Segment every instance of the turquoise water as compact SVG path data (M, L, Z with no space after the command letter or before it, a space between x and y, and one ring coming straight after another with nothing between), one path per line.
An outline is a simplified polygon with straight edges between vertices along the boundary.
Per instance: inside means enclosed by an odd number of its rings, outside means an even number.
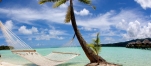
M102 47L100 54L100 56L102 56L105 60L109 62L114 63L120 64L124 66L151 66L151 50L146 50L136 49L132 49L121 47ZM16 55L11 53L9 50L0 50L0 54L3 56L0 58L0 61L3 61L16 64L23 64L25 66L36 66L36 65ZM81 55L63 64L57 66L83 66L88 63L89 63L89 61L84 54L81 48L82 47L78 47L78 51L77 51L77 48L76 51L78 52L81 54ZM44 55L44 56L48 54L52 51L56 50L57 51L66 51L73 52L75 51L75 48L69 48L71 49L65 48L46 48L42 49L36 49L37 51L38 52L43 55Z

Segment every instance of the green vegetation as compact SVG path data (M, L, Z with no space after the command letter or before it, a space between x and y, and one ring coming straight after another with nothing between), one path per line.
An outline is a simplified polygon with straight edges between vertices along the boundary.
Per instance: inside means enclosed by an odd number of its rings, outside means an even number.
M142 42L146 39L149 39L147 40L151 41L151 38L146 38L142 39L135 39L123 42L111 43L106 44L102 44L102 47L126 47L127 44L131 42L136 42L138 40Z
M97 57L98 56L101 49L100 38L99 37L99 33L97 33L96 39L93 39L93 42L87 45L96 53ZM99 57L98 59L98 66L99 64Z
M78 28L76 23L76 19L74 13L73 0L41 0L39 2L39 4L43 4L47 2L53 2L54 3L53 7L55 8L61 5L62 4L67 3L65 2L69 1L70 4L69 4L65 19L65 23L67 23L71 22L73 29L78 40L81 46L87 57L90 61L90 63L94 63L98 62L98 58L99 58L99 62L102 62L107 63L106 60L104 60L101 56L97 56L94 51L87 46L87 43L82 36ZM79 2L89 5L93 8L95 9L95 8L93 5L92 7L91 0L78 0Z
M14 48L11 46L0 46L0 50L9 50Z

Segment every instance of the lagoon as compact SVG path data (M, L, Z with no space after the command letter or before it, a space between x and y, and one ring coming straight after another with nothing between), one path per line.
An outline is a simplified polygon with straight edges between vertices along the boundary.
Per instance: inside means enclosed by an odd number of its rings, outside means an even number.
M122 47L103 47L102 46L101 51L99 55L103 57L106 61L113 63L122 64L120 65L127 66L150 66L151 64L151 50L134 49L133 49ZM0 58L0 62L1 61L7 62L15 64L20 64L26 66L36 66L36 65L18 56L14 54L9 50L0 50L0 54L3 56ZM86 57L81 47L77 47L78 50L81 55L63 64L57 66L83 66L88 63L89 63L89 61ZM57 50L57 51L60 50L66 50L62 48L39 48L41 49L36 49L37 51L38 52L43 55L44 55L44 56L48 54L52 51ZM75 48L72 49L71 47L70 50L74 50ZM68 50L70 49L65 49Z

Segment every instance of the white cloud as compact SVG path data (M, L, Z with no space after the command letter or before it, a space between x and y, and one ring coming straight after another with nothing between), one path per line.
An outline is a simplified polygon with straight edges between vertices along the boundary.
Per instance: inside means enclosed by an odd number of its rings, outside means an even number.
M78 19L77 24L79 25L90 29L91 27L91 29L94 28L102 30L109 30L111 26L115 26L120 22L122 21L120 20L125 20L125 22L130 22L131 21L138 20L143 21L145 19L143 15L142 17L142 15L138 13L134 10L121 10L121 12L117 13L113 10L110 11L103 14L98 15L97 17L84 19L84 20L82 19ZM121 27L121 26L118 25L118 27ZM139 16L137 15L139 14ZM122 28L118 28L120 29ZM130 17L127 17L128 16Z
M136 10L121 10L118 14L116 11L112 10L111 11L104 13L106 14L101 14L94 18L89 18L82 20L84 19L78 19L77 22L78 25L84 27L82 28L97 29L101 30L97 32L101 32L101 34L108 36L116 36L118 35L119 37L119 34L116 34L121 30L126 31L127 29L127 27L130 21L131 22L137 20L143 23L140 24L145 25L149 22L151 21L147 19L146 16L145 16L140 12ZM113 27L117 28L115 29L117 30L113 30Z
M30 28L32 29L27 29L26 26L21 26L18 30L20 33L28 35L26 34L32 34L38 32L37 28L35 27Z
M97 16L97 17L89 19L89 18L82 20L84 19L79 19L77 22L78 25L91 29L89 28L96 28L102 30L107 30L111 27L109 26L113 24L109 21L111 19L109 19L112 14L111 12L107 12L107 13L100 15Z
M116 27L116 29L121 30L128 31L127 28L129 24L129 22L133 22L133 21L137 20L141 22L141 24L146 25L151 20L147 20L145 16L140 12L136 10L122 10L118 12L111 10L111 11L104 13L102 13L96 16L92 15L90 17L82 18L84 17L80 18L77 17L77 22L78 26L82 27L83 30L88 30L90 31L94 29L101 30L97 32L99 32L104 36L114 36L119 34L116 34L116 31L112 30L111 27ZM38 10L39 9L25 8L10 8L8 9L4 8L0 8L0 13L7 15L9 18L20 21L21 22L28 21L33 22L37 20L45 20L50 22L54 22L63 24L64 18L66 13L66 9L63 7L66 7L66 3L65 5L62 5L62 7L55 9L49 8L51 7L43 6ZM48 31L48 35L47 33L41 33L38 35L40 36L35 38L38 40L50 40L50 38L57 38L57 37L50 34L55 34ZM26 27L22 27L22 30L20 27L20 32L22 32L22 34L24 29L24 35L25 34L32 34L34 31L35 30L27 29ZM86 9L84 9L78 12L76 11L75 13L79 15L88 15L90 14L88 10ZM56 36L61 35L61 33L57 32L56 31ZM61 8L62 10L59 9ZM131 31L130 29L129 32ZM132 26L131 28L133 28ZM63 33L65 33L64 31ZM36 32L36 29L35 31ZM111 30L113 31L110 31ZM102 32L103 31L105 32Z
M14 20L16 20L23 23L23 22L26 23L31 23L28 21L41 20L45 20L50 22L63 23L66 12L66 9L61 8L61 11L58 7L58 9L53 9L46 6L43 6L42 8L38 10L39 9L35 10L37 9L27 8L7 8L9 9L5 8L0 8L0 13L8 15L5 17L8 17ZM60 18L58 19L53 19L55 18Z
M96 37L97 36L97 32L90 34L91 37Z
M35 45L38 47L39 47L45 44L41 44L39 43Z
M107 43L114 43L116 41L111 37L105 37L104 41Z
M133 22L130 22L128 26L127 31L130 37L134 37L138 34L135 34L140 32L140 28L141 26L139 22L137 21Z
M96 31L95 27L93 30L93 28L85 27L84 27L79 28L82 30L89 31Z
M6 21L3 25L9 29L10 30L12 30L15 26L13 24L12 20L7 20L9 21ZM5 36L1 35L0 38L5 38L3 37ZM1 32L3 31L1 31L0 30L0 34L2 34ZM0 29L1 30L1 26ZM0 20L0 22L1 22L1 21ZM3 23L3 22L2 21L2 23Z
M151 8L151 0L134 0L139 4L140 4L143 9Z
M65 38L62 37L58 37L57 39L61 40Z
M32 27L31 30L33 32L38 32L37 28L36 27Z
M127 28L128 22L126 22L123 18L122 21L118 23L117 22L116 28L123 30L126 30Z
M49 34L52 35L65 35L65 32L64 31L56 30L52 29L54 30L49 30Z
M43 30L39 33L36 35L35 39L38 40L44 40L57 39L61 40L65 38L61 36L63 35L67 35L65 31L52 29L53 30L49 30L45 29L46 30Z
M83 16L91 14L89 12L89 10L88 10L84 8L84 9L79 12L78 11L74 11L75 13L75 14Z
M119 34L115 34L118 32L109 30L108 31L98 31L90 34L88 34L92 37L96 37L97 33L99 32L100 34L100 36L121 36Z
M127 29L126 32L128 33L124 33L123 36L124 38L128 40L140 38L150 38L151 36L151 32L150 34L151 30L151 23L146 24L148 25L143 25L138 21L133 21L135 22L130 22L128 26L127 25Z
M9 21L5 21L7 22L3 25L6 27L11 30L12 30L13 26L13 24L12 20L7 20Z
M63 8L67 8L69 6L66 4L67 3L63 4L60 6L58 7Z
M37 36L36 39L37 40L50 40L51 36L49 35L39 35L41 36Z
M118 36L116 37L121 37L122 40L126 39L127 40L140 38L144 38L151 37L151 27L150 29L151 24L151 20L150 20L140 12L136 10L120 10L122 11L118 13L112 10L111 11L104 14L101 14L94 18L88 19L90 18L86 19L82 20L83 19L78 19L77 24L83 27L84 28L94 29L101 30L96 32L100 32L100 36L109 37L113 37ZM96 36L95 33L94 34L90 34L92 37ZM120 40L115 40L118 41L122 41ZM108 39L110 38L106 38L106 40ZM115 42L114 40L111 42ZM88 30L86 29L85 29L83 30ZM113 29L114 28L116 29Z
M32 38L28 38L28 40L32 40Z

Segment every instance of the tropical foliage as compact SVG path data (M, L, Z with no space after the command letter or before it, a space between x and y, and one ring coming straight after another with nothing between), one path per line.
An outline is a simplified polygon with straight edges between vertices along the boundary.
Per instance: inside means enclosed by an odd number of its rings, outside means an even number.
M15 47L9 46L0 46L0 50L9 50L14 48Z
M81 46L85 53L85 54L90 61L92 63L100 61L101 62L106 62L100 55L99 57L97 53L99 52L97 51L96 50L96 54L92 49L89 48L91 47L88 47L86 42L83 38L77 26L75 17L74 12L73 4L73 0L41 0L39 2L39 4L43 4L47 2L53 2L54 4L53 6L54 8L58 7L62 4L66 3L68 1L70 2L70 6L69 4L65 19L65 23L67 23L71 22L73 29L78 40ZM95 9L95 8L96 7L92 6L91 1L92 0L78 0L78 1L91 6L92 7ZM95 49L98 50L100 48ZM97 39L96 41L98 41Z
M93 39L93 42L89 44L88 43L88 47L90 47L95 53L98 57L98 66L99 64L99 53L101 49L100 41L99 34L98 32L96 38L97 39Z
M93 39L93 42L87 45L94 51L97 55L98 55L101 49L100 38L99 37L99 33L97 33L96 39Z
M67 2L68 1L70 0L40 0L39 3L39 4L43 4L47 2L54 2L53 8L54 6L54 8L58 7L63 4ZM69 23L71 19L71 9L69 4L67 11L65 19L65 23ZM95 9L96 9L94 5L93 7L91 4L91 0L79 0L80 2L86 4L90 5Z

